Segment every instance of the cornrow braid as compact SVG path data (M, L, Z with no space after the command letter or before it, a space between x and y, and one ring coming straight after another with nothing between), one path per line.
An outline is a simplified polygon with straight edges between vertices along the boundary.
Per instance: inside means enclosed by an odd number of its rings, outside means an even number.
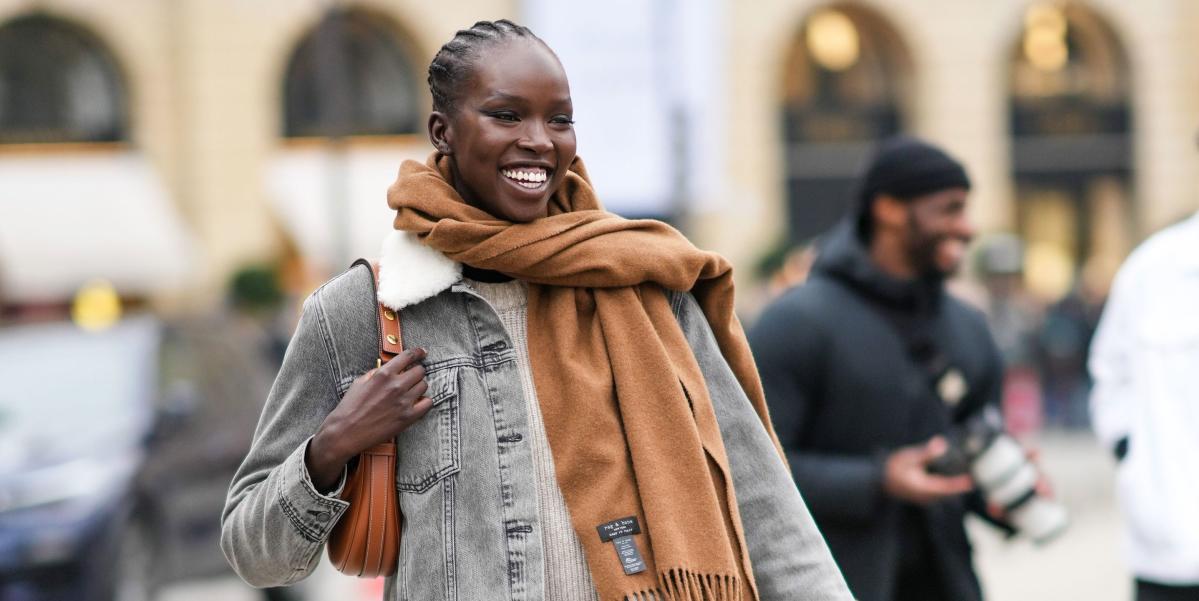
M527 28L506 19L494 21L478 21L468 29L459 30L451 40L443 45L434 57L428 68L428 83L433 102L433 110L443 112L451 112L455 107L462 83L468 79L480 50L511 39L520 38L532 39L545 44Z

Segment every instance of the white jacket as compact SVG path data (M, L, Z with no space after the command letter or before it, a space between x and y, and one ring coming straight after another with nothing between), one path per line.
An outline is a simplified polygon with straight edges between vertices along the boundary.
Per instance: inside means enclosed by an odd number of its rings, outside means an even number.
M1089 365L1095 384L1090 401L1095 432L1110 449L1127 436L1128 452L1117 471L1117 487L1125 515L1130 567L1136 576L1164 584L1199 585L1199 213L1152 236L1131 255L1117 276L1092 347Z

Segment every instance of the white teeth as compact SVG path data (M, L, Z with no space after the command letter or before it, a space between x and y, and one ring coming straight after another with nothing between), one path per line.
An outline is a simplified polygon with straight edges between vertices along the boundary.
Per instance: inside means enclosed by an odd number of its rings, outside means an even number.
M547 180L548 174L546 170L538 168L533 169L505 169L500 171L504 176L518 181L522 185L534 188ZM534 185L525 185L529 183Z

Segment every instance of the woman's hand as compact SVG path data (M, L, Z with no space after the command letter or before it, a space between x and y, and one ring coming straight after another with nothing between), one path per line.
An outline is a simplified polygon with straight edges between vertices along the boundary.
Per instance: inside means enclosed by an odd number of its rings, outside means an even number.
M428 386L425 380L425 369L420 363L426 356L425 349L415 348L404 351L385 364L359 377L351 386L335 409L328 415L309 444L305 459L311 479L319 491L327 491L335 486L346 463L361 452L379 443L389 441L423 417L432 406L432 400L425 396Z

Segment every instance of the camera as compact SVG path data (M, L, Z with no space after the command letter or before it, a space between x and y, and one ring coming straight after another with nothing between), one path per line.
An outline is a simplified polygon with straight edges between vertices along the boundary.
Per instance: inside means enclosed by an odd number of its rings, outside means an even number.
M948 476L971 474L987 502L1002 508L1012 526L1021 534L1027 536L1037 544L1047 543L1062 533L1068 525L1068 514L1061 504L1038 494L1036 487L1040 472L1029 460L1023 447L1002 429L997 412L986 412L954 427L947 435L948 451L929 464L928 472Z

